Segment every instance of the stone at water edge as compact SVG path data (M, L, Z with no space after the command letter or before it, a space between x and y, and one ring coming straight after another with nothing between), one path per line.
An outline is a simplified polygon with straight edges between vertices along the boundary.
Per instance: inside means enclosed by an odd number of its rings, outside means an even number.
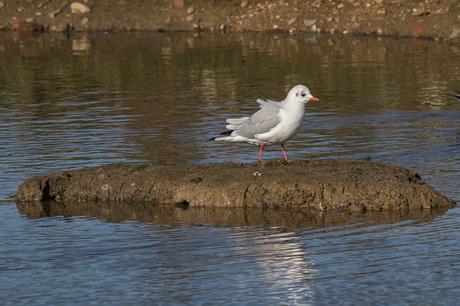
M416 172L396 165L378 163L362 160L338 159L334 160L317 160L295 161L287 163L270 161L258 166L251 164L218 164L196 165L177 164L173 165L145 164L115 164L64 172L30 178L19 187L16 197L17 202L57 200L55 201L111 201L129 203L149 202L176 205L233 207L310 208L324 210L344 209L351 211L372 211L452 207L455 203L425 183ZM261 175L254 175L256 171Z
M81 14L90 12L90 8L86 5L82 3L78 2L74 2L70 5L71 11L72 13L77 14Z

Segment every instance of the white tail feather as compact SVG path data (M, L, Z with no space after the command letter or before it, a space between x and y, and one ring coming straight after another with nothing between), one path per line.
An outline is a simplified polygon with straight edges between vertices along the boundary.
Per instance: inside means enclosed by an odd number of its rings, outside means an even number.
M250 117L244 117L240 118L232 118L226 119L226 122L233 125L240 125L246 123L248 120L249 122Z
M231 135L229 136L217 137L213 140L218 141L235 142L244 142L248 140L247 138L237 135Z
M226 129L231 130L235 130L239 129L241 125L237 125L229 124L230 125L226 125Z
M221 137L217 137L213 140L218 141L226 141L230 142L235 141L234 138L236 137L230 136L225 136Z

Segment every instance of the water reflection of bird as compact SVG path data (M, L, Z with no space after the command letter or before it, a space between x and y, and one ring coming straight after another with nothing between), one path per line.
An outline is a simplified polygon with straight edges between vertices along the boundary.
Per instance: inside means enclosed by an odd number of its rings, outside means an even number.
M303 85L297 85L290 90L284 100L279 102L268 100L257 100L260 106L259 110L251 116L225 120L228 124L226 127L228 130L219 134L223 136L211 138L211 140L231 142L244 142L259 145L259 150L258 163L260 163L264 146L277 143L281 144L284 159L287 161L287 157L284 144L288 140L293 136L300 125L305 113L305 104L309 102L317 102L320 100L311 94L309 89Z

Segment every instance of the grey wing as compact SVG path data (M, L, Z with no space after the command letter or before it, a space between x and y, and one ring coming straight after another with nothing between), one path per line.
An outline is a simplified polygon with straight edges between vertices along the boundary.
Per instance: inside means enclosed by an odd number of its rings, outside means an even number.
M260 108L262 108L267 105L271 105L277 107L279 107L280 102L278 102L273 100L267 99L256 99L256 101L259 105Z
M254 138L254 135L268 132L269 131L280 123L280 114L279 116L280 107L270 104L266 104L261 107L261 109L251 116L249 120L244 124L239 127L235 132L236 134L250 139Z

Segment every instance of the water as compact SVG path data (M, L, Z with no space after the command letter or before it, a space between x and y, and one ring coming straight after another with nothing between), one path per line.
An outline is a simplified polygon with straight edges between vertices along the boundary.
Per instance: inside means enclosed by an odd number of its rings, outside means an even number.
M393 162L415 168L427 182L460 203L460 103L450 95L460 87L460 46L426 41L338 37L328 36L243 34L222 35L164 34L99 34L70 37L47 35L35 37L0 33L0 297L5 305L32 304L286 304L455 304L460 296L460 210L370 215L322 214L297 211L273 211L234 209L189 209L103 204L15 205L11 199L20 183L32 175L120 161L169 161L199 163L228 161L255 162L258 148L248 145L231 145L206 141L223 129L225 117L253 112L257 107L255 99L261 97L280 99L293 84L304 83L323 101L310 107L298 136L287 145L289 158L370 157L376 161ZM266 159L282 157L279 149L273 146L263 155Z

